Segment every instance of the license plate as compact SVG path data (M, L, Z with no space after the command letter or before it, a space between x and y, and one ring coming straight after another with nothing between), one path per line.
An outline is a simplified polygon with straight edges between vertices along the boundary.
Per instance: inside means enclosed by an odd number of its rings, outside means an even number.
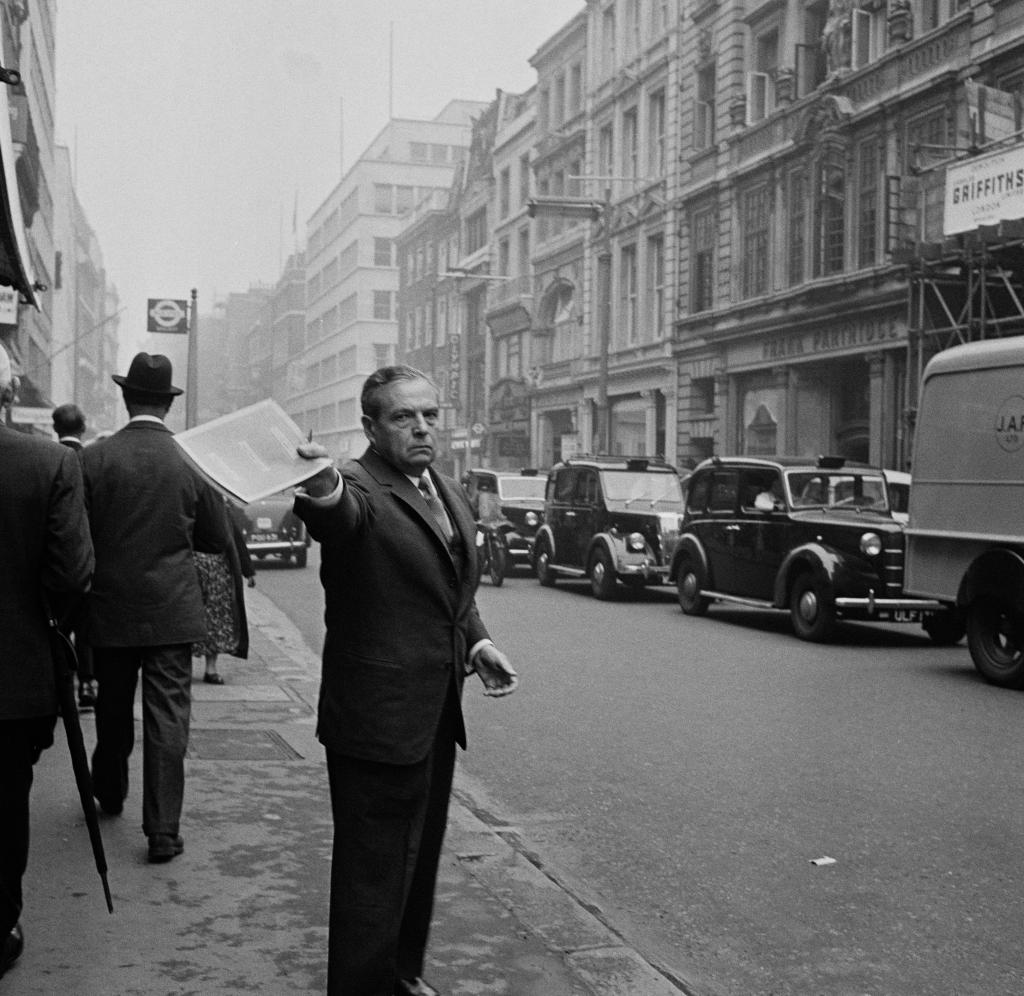
M919 610L894 610L892 614L891 621L898 623L920 623L922 620L922 612Z
M265 533L263 534L254 534L251 538L254 543L261 543L276 542L279 536L275 533Z

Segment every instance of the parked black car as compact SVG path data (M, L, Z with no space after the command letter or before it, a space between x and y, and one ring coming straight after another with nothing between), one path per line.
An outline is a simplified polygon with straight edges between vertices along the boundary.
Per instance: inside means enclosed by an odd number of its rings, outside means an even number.
M304 524L292 511L294 495L290 490L251 503L245 506L239 521L250 555L261 560L271 555L277 556L286 561L292 561L298 567L306 567L308 548L311 542Z
M884 472L832 456L818 458L713 458L700 464L688 481L685 518L670 570L684 614L703 615L712 600L789 610L796 635L810 641L828 640L838 619L880 620L921 623L936 642L951 642L962 636L962 628L938 601L907 597L903 592L904 528L892 517Z
M534 561L536 576L542 585L553 585L558 577L588 577L595 597L606 599L614 596L618 580L632 587L664 583L668 578L670 558L678 534L683 502L680 480L675 468L658 458L595 456L569 459L551 468L547 482L544 521L535 540Z
M504 538L509 566L529 567L532 560L533 541L543 518L546 477L533 468L526 468L519 471L504 471L476 468L468 471L462 480L478 521L499 531Z

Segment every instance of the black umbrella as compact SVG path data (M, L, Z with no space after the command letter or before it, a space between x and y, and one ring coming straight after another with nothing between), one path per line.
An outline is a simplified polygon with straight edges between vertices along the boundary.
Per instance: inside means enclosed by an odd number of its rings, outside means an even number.
M57 695L71 757L72 765L97 869L101 879L108 912L113 913L112 899L107 876L107 866L93 794L92 781L76 704L73 675L77 670L78 660L73 644L61 630L55 619L51 618L49 622L54 661Z

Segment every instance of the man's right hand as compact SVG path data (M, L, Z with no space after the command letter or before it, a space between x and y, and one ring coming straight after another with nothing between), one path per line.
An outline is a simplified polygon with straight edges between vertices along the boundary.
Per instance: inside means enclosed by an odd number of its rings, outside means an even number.
M339 476L337 470L331 465L303 481L297 490L313 498L323 497L332 493L337 486ZM304 441L297 446L297 453L301 458L311 460L321 458L329 458L329 453L322 444L311 441Z

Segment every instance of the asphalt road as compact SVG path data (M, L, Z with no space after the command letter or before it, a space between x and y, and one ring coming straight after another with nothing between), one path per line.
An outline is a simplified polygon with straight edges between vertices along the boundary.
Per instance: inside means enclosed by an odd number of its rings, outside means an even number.
M775 994L1016 996L1024 990L1022 847L1024 843L1024 782L1019 745L1024 696L987 686L975 674L965 647L933 648L917 627L847 625L831 646L810 645L793 638L785 615L713 607L705 619L683 617L668 588L601 604L578 582L544 590L531 578L515 577L496 590L485 581L477 599L494 638L510 653L523 679L520 691L509 700L488 700L469 685L466 700L471 743L460 772L480 812L515 836L544 867L656 964L701 996ZM257 582L294 620L315 648L323 637L315 545L306 571L266 564Z

